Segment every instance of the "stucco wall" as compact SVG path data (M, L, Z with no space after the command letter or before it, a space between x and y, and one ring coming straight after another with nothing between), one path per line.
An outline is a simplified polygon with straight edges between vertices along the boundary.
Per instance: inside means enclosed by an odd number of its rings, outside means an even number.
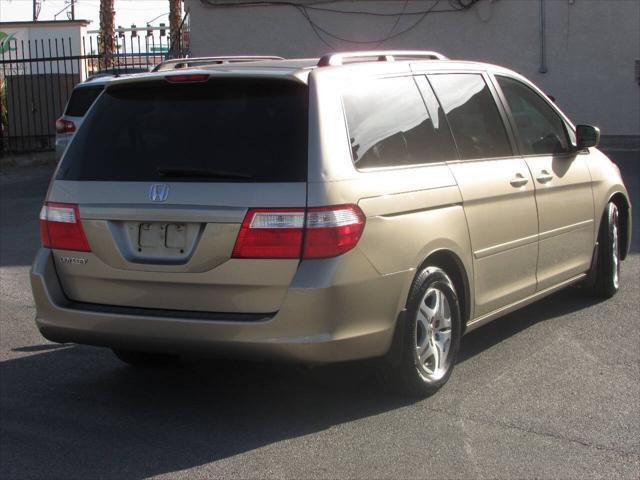
M191 11L191 33L193 56L241 54L274 54L286 57L317 56L333 51L369 48L390 49L434 49L450 57L484 61L509 67L525 75L547 92L555 96L560 106L575 122L599 125L605 135L640 135L640 87L634 73L634 62L640 59L640 0L545 0L547 73L540 73L540 0L482 0L465 12L429 14L414 29L378 45L366 45L340 41L324 36L329 45L320 40L300 12L290 7L211 8L199 0L185 0L185 7ZM387 37L398 17L377 17L308 11L313 20L324 29L351 40L370 41ZM328 5L343 10L353 9L383 12L396 12L402 9L403 1L364 1L338 2ZM432 5L433 1L409 1L406 12L422 10ZM395 31L402 31L418 19L414 15L400 19ZM446 8L450 5L444 0L437 7Z
M34 22L0 22L0 32L4 34L4 57L0 48L0 59L8 60L15 59L56 56L56 45L60 56L74 56L83 54L82 39L86 34L86 27L91 22L84 20L54 22L50 21ZM45 62L29 65L13 63L5 64L3 74L22 74L38 70L38 74L52 73L79 74L81 79L87 78L84 63L76 61L59 61L57 62ZM51 51L48 50L51 43Z

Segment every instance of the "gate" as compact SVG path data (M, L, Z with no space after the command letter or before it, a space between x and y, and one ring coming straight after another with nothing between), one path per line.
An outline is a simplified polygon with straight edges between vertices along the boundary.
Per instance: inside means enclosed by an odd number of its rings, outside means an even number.
M100 39L96 34L82 37L79 45L73 44L71 38L18 41L12 38L0 45L0 128L0 154L51 150L55 148L55 122L62 114L75 84L97 75L136 73L148 71L167 58L187 57L189 53L189 23L186 15L179 33L173 43L166 35L165 27L149 27L138 29L119 29L113 40L116 47L113 55L105 56Z

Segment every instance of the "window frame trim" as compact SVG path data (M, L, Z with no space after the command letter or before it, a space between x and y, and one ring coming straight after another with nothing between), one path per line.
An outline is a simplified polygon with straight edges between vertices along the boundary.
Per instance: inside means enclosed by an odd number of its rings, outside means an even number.
M431 93L435 99L444 116L451 139L453 143L457 158L441 162L447 164L456 161L461 161L460 149L453 133L449 119L445 112L441 102L435 91L427 73L420 73L418 74L414 74L414 81L420 93L423 102L428 112L428 109L424 90L418 82L416 77L423 77L425 80Z

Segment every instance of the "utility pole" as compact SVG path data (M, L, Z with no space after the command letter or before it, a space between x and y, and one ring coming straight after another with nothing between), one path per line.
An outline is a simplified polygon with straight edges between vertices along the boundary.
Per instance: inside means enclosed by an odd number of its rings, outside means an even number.
M113 58L115 51L115 19L114 0L100 0L100 33L99 44L104 64L103 63L104 68L109 68L113 66Z
M70 0L71 5L70 6L71 20L75 20L75 0Z
M36 22L40 13L42 4L42 0L33 0L33 21Z

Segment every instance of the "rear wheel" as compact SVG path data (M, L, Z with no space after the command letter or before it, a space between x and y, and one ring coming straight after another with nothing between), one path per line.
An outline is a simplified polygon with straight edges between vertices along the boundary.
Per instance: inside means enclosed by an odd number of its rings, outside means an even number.
M169 366L175 364L179 358L173 355L135 351L119 349L114 348L112 351L121 361L131 366L141 368L157 368Z
M595 266L595 276L590 291L593 295L606 298L610 298L618 291L620 282L620 262L619 215L618 207L612 202L608 204L601 222L598 240L597 262Z
M435 393L450 377L456 360L461 338L461 318L459 301L453 283L445 272L437 267L427 267L415 278L407 304L402 353L400 363L395 367L400 387L405 393L416 396L425 396Z

